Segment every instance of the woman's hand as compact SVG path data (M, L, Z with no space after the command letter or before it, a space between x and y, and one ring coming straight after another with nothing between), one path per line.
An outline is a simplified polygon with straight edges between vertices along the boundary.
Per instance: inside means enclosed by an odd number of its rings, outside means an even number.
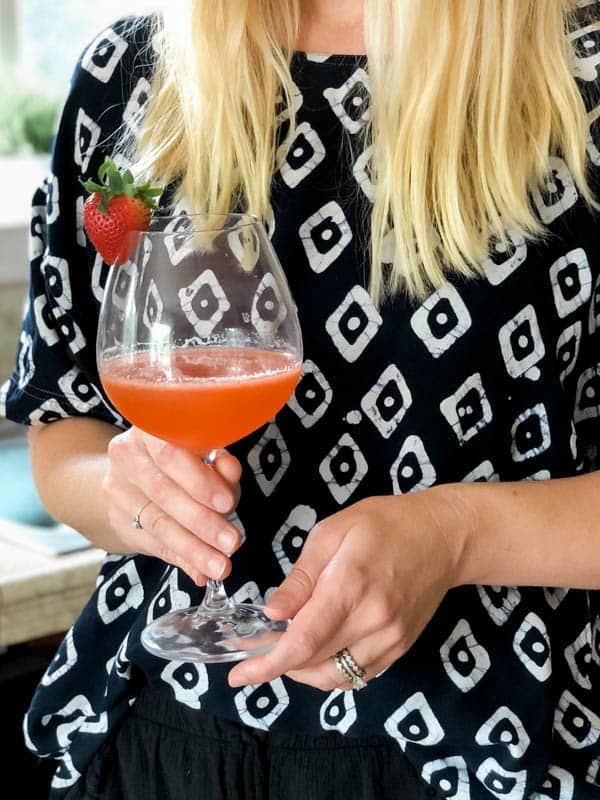
M133 552L157 557L182 569L199 585L204 585L208 578L222 579L229 573L231 566L228 556L240 546L241 538L237 528L225 518L235 509L239 498L240 463L232 456L224 452L218 456L213 467L206 466L199 457L142 432L134 427L112 439L108 446L108 469L103 485L110 524L126 548ZM141 529L132 528L132 521L140 509Z
M356 662L366 669L365 680L372 679L408 650L431 618L447 591L459 582L460 566L467 537L462 534L470 520L463 505L455 503L452 489L439 488L402 497L374 497L359 502L319 523L311 532L293 569L267 605L267 613L274 619L294 618L288 630L270 653L247 661L231 670L229 680L231 685L259 684L284 674L325 691L338 687L348 689L337 670L333 656L339 650L347 647Z

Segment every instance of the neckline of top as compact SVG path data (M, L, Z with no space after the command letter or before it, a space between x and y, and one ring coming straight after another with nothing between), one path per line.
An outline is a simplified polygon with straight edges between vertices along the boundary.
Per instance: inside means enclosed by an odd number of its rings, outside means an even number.
M339 64L343 64L351 62L362 62L367 60L367 54L348 54L326 53L319 53L295 50L293 56L314 64L323 66Z

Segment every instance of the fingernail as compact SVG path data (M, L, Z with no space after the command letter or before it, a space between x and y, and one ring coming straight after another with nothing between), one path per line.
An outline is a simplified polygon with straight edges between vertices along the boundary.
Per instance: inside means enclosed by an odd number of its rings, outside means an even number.
M284 610L276 606L266 605L263 609L264 613L271 619L278 620L276 619L280 618L286 619L287 615Z
M217 543L219 547L222 551L226 553L230 553L233 549L235 545L236 541L236 537L232 533L228 532L220 532L217 537Z
M231 500L229 496L225 494L217 494L213 496L212 501L213 508L220 513L224 513L230 510L231 504Z
M225 564L219 559L211 559L208 563L208 573L210 577L216 580L220 579L225 569Z

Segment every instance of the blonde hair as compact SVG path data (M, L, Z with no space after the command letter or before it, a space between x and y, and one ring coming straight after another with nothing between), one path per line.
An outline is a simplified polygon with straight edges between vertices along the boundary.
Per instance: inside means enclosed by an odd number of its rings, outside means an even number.
M480 274L491 236L504 239L508 229L519 229L532 238L543 231L530 203L530 191L543 187L551 153L560 152L585 200L594 204L586 179L585 149L588 116L573 76L573 50L568 35L568 18L576 3L564 0L365 0L366 35L371 96L371 121L364 144L372 143L371 292L376 301L401 289L418 298L452 274L470 277ZM147 175L166 183L180 179L178 194L192 210L225 212L238 205L264 218L268 217L272 176L277 167L277 109L282 100L292 110L294 89L289 66L300 21L300 0L182 0L167 7L158 30L157 62L152 94L138 142L139 167ZM293 112L287 144L294 138Z

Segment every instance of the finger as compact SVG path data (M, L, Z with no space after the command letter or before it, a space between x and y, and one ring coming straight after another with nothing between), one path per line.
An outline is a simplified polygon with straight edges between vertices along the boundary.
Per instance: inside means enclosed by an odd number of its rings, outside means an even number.
M329 523L320 523L314 527L307 538L302 551L292 570L277 590L270 598L265 607L265 613L274 620L283 620L296 617L302 607L309 601L315 590L318 581L325 568L338 549L343 538L343 532Z
M231 513L235 507L236 497L231 484L223 477L221 471L204 464L201 459L188 451L165 442L142 432L144 446L152 461L159 470L167 475L195 500L211 507L217 512L225 514ZM230 463L232 457L218 456L218 461L222 463L226 471L233 472L234 468Z
M241 544L241 537L237 528L222 515L193 498L174 479L151 464L149 467L140 470L137 480L139 487L147 498L151 499L155 505L185 528L211 546L227 555L233 553Z
M403 654L402 648L396 644L388 648L382 646L379 632L354 643L348 649L357 666L361 667L366 671L362 679L366 684L380 675ZM308 668L287 673L287 677L298 682L329 692L335 689L353 690L352 684L340 671L337 666L334 654L319 664Z
M298 613L273 650L264 655L252 658L237 666L229 674L229 684L235 686L267 682L310 663L323 650L331 652L331 644L347 619L350 610L346 603L346 596L321 590L317 587L312 598Z
M339 585L346 585L342 576L332 572L320 581L311 600L300 610L274 649L265 655L250 659L230 672L230 683L234 686L267 682L284 674L315 667L352 642L368 640L372 657L376 658L378 653L396 648L397 656L407 650L407 642L411 643L400 620L383 624L368 598L355 603L351 592L343 593L339 591Z
M221 450L214 463L213 467L230 485L232 489L234 498L234 510L239 503L241 495L241 490L240 483L242 472L242 467L238 459L223 450Z
M111 501L119 503L125 513L138 507L149 498L169 516L176 520L182 526L225 555L231 555L241 544L241 536L235 525L216 512L190 497L182 487L159 469L145 449L136 449L128 446L111 451L110 469L105 481L105 489Z
M239 483L242 473L242 467L238 459L233 456L225 450L220 450L214 463L214 467L219 474L232 486Z
M174 552L171 554L164 553L169 557L160 559L184 571L198 586L204 586L208 580L208 576L191 563L187 561L179 554ZM132 543L134 551L150 556L157 557L152 542L144 529L137 529L123 535L122 538L127 541ZM126 531L128 517L120 508L116 508L113 512L111 521L113 527L117 530Z
M205 576L216 579L223 579L231 572L231 564L228 558L205 543L182 526L152 502L144 508L140 515L140 521L143 527L136 530L131 527L133 518L130 505L123 509L119 499L115 499L111 523L133 543L137 551L155 557L184 569L201 586L205 583ZM141 501L137 509L147 502L147 498L143 499L143 495L139 495L137 499Z

